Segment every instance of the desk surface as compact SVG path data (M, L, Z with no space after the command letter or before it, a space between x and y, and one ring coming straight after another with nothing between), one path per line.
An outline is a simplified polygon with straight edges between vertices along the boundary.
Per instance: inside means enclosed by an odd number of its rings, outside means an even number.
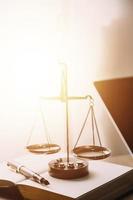
M110 157L106 159L105 160L105 161L110 162L117 164L118 164L131 167L133 168L133 156L129 155L119 155L111 157Z

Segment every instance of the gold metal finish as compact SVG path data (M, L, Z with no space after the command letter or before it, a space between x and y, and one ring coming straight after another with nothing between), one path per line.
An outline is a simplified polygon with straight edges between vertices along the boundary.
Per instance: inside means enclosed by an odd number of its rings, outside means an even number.
M78 156L83 158L100 159L107 157L110 155L110 150L109 150L104 147L102 147L100 136L97 125L94 111L93 106L93 99L90 95L82 96L68 96L67 74L67 70L65 65L63 64L62 70L61 83L61 87L60 96L46 97L41 97L42 99L47 100L59 100L65 103L66 121L66 139L67 145L66 150L67 154L66 158L61 158L58 160L52 160L49 164L49 171L50 175L57 178L68 179L78 178L84 176L88 174L88 164L87 162L76 159L73 160L69 155L69 104L69 100L89 100L89 109L86 117L82 127L80 133L73 150L74 154ZM93 138L93 145L89 146L91 145L77 147L77 144L83 131L85 125L89 115L90 112L91 114L91 122ZM96 131L100 146L98 146L94 143L96 143L95 138L95 129L96 129Z
M53 160L49 162L49 174L53 177L61 179L73 179L82 177L88 175L89 171L88 173L88 162L84 161L79 159L69 158L69 162L68 164L67 158L58 158L60 159Z
M86 117L82 126L77 140L73 150L75 156L76 155L78 157L89 159L97 160L106 158L110 156L111 152L110 150L105 147L102 146L102 144L99 131L98 128L96 119L94 111L94 103L92 97L90 100L89 109L87 113ZM92 145L88 145L78 146L77 145L82 134L84 129L87 122L87 120L89 116L90 113L91 121L91 125L92 133L93 143ZM96 145L96 139L95 137L96 135L100 146Z
M73 149L74 154L78 157L83 158L95 160L104 159L110 156L111 152L110 150L105 147L99 146L89 145L91 146L87 145L85 146L80 146Z
M40 154L44 153L49 154L55 153L59 152L61 148L60 147L59 145L55 144L32 144L34 145L30 145L26 146L26 149L33 153Z
M43 112L41 108L41 105L40 107L40 111L42 119L44 131L47 143L35 144L30 144L31 138L33 133L34 125L34 123L30 133L27 143L26 148L29 152L39 154L43 154L43 153L47 154L51 154L59 152L61 149L59 145L55 144L54 145L51 141L50 134L49 136L48 131L46 125L45 118Z
M84 176L88 174L88 163L83 161L82 162L82 166L77 164L77 163L75 160L71 162L72 159L70 159L69 151L69 104L69 100L75 100L75 99L79 100L88 98L88 96L82 97L73 97L75 96L70 97L68 96L67 77L67 70L65 64L62 69L61 83L61 87L60 96L48 97L42 97L43 99L48 100L59 100L65 103L66 121L66 143L67 141L66 150L67 154L66 158L61 158L62 161L58 163L54 160L49 163L49 167L50 169L49 171L50 175L57 178L68 179L78 178Z

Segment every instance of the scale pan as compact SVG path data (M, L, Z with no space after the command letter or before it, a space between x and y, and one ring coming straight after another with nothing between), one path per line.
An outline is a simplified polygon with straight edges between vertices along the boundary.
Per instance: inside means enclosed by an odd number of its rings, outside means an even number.
M80 146L73 149L74 154L78 157L89 159L96 160L103 159L109 157L111 153L110 149L107 149L106 147L91 145L87 145L83 146Z
M47 154L51 154L59 152L60 150L61 149L59 145L55 144L32 144L34 145L30 145L26 146L26 149L31 152L34 153L39 154L46 153Z

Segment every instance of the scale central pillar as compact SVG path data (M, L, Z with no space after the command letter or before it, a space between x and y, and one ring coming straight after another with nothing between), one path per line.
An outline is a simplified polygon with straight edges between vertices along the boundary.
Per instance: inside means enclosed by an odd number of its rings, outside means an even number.
M68 94L67 79L67 70L65 65L64 64L62 70L61 83L60 100L65 104L66 120L66 140L67 146L66 148L67 154L66 158L61 158L54 160L53 159L50 163L49 161L49 174L54 177L57 178L66 179L70 179L82 177L87 175L88 173L88 162L84 161L79 159L71 158L69 152L69 131L69 108L68 104L69 100Z

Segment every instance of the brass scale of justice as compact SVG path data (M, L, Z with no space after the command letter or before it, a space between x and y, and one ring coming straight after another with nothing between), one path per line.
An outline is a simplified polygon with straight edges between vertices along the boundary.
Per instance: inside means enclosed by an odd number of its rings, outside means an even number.
M61 158L53 160L48 163L49 167L49 174L53 177L63 179L70 179L79 178L88 175L89 171L88 170L88 163L85 159L97 160L102 159L109 157L111 153L110 149L103 147L101 141L99 132L95 115L94 110L94 102L93 98L89 95L83 96L68 96L68 92L67 69L65 65L64 65L62 69L61 84L61 91L60 96L46 97L42 97L42 99L47 100L59 100L65 104L66 120L66 149L67 153L65 158ZM89 108L81 129L76 142L72 151L75 157L70 157L69 142L69 103L67 103L71 100L88 100L89 102ZM44 153L48 154L57 153L61 149L59 145L50 143L48 140L48 135L47 137L47 142L49 143L35 144L29 145L29 141L27 146L26 147L27 150L33 153ZM90 114L91 116L91 126L93 139L93 143L92 145L88 145L78 146L77 145L82 134L87 121L87 120ZM99 146L95 144L95 132L97 133L97 137L99 142Z

